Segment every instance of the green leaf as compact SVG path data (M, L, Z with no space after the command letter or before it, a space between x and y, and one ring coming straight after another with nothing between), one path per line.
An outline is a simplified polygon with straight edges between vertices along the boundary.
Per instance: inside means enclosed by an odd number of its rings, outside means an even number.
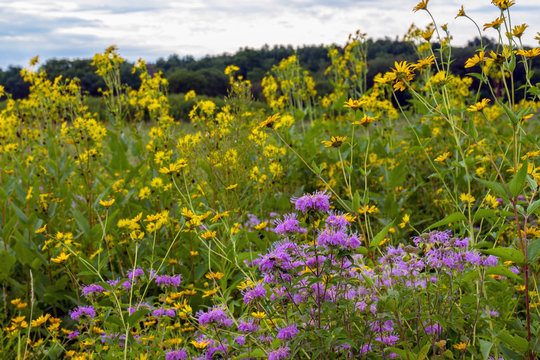
M527 175L527 181L529 185L532 190L536 190L538 187L538 183L533 179L532 179L530 175Z
M363 255L367 255L368 253L368 252L367 248L363 246L359 246L356 250L356 252Z
M75 209L73 209L72 213L81 231L87 236L90 231L90 226L88 221L84 215L82 213Z
M509 331L507 330L503 330L497 335L497 339L498 338L506 344L518 351L522 353L526 353L527 352L529 348L529 344L527 340L517 335L511 335Z
M252 351L242 353L235 358L238 359L257 358L265 358L266 356L265 352L262 349L258 348L257 348Z
M495 194L504 199L508 198L508 193L503 184L493 181L489 181L481 179L476 179L480 182L494 192Z
M518 264L523 264L525 259L522 252L513 248L503 247L496 247L496 248L481 250L480 251L486 254L496 256L506 261L512 261Z
M384 238L390 229L392 225L393 225L395 220L394 220L387 225L374 237L370 243L369 247L372 248L373 248L379 245L379 244Z
M3 250L0 253L0 280L6 280L9 276L9 274L13 266L16 262L16 258L7 251Z
M389 178L388 185L390 188L394 188L401 185L405 180L406 176L406 168L405 163L402 163L392 169L389 175Z
M360 196L358 191L355 191L352 201L352 210L357 213L360 208Z
M528 163L526 162L525 162L518 171L512 179L508 184L508 186L509 190L513 197L517 197L523 190L525 187L526 183L526 179L528 167Z
M480 350L482 355L482 359L485 360L488 358L490 352L492 347L494 344L493 342L487 341L480 339L479 340L480 346Z
M138 323L140 320L142 318L150 312L150 310L146 308L144 308L136 311L131 314L128 319L128 325L131 327Z
M18 218L22 223L27 224L28 222L28 218L23 211L12 202L11 203L12 207L15 211Z
M535 238L537 239L531 240L531 241L527 247L527 258L528 262L533 262L538 255L540 251L540 238Z
M316 175L320 175L322 172L320 168L319 168L315 162L316 161L312 161L311 166L314 171L314 172Z
M514 125L518 123L519 120L515 114L505 103L502 102L500 103L503 108L505 112L508 116L510 120Z
M493 209L478 209L474 215L473 217L473 221L477 221L485 218L496 217L498 216L497 211Z
M466 217L460 212L454 212L443 219L433 224L426 229L427 230L428 230L445 225L459 221L465 221Z
M424 345L418 354L417 359L418 360L424 360L427 356L431 347L431 344L429 343L425 345Z
M521 282L522 278L518 275L514 273L503 265L496 265L498 266L490 267L486 270L486 274L493 274L508 277Z
M527 207L527 215L533 214L540 206L540 200L536 200Z

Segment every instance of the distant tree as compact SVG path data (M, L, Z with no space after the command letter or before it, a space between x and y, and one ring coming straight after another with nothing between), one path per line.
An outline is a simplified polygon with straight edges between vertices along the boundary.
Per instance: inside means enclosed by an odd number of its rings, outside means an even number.
M22 67L16 66L9 66L6 71L0 71L0 85L3 85L5 88L5 92L11 94L14 99L18 99L27 97L29 93L29 86L27 82L26 84L20 74L21 69L22 71Z

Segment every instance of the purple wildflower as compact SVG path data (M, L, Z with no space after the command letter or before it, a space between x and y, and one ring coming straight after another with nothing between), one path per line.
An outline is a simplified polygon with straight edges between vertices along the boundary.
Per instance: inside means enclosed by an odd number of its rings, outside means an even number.
M299 333L299 331L296 325L293 325L280 329L277 335L277 338L281 340L287 340L294 339Z
M238 344L242 346L245 345L246 341L246 340L245 336L238 336L234 338L234 341Z
M346 217L346 214L342 214L336 213L331 212L327 218L326 223L330 226L338 228L345 228L349 226L350 224Z
M165 359L168 360L182 360L187 359L190 357L184 349L181 349L179 350L170 351L166 352L166 356Z
M92 285L84 286L82 287L82 291L85 297L88 298L88 297L98 293L102 293L106 290L101 286L96 284L90 284Z
M152 316L157 317L165 317L163 316L174 317L175 315L175 311L172 309L157 309L152 312Z
M92 306L80 306L82 307L78 307L71 311L70 316L73 320L75 320L79 321L79 320L81 316L85 316L91 319L92 319L96 316L96 312Z
M285 215L283 220L279 219L274 221L275 228L274 232L279 235L285 235L297 233L306 233L306 229L299 226L300 222L296 218L296 214L289 214Z
M399 337L393 334L386 334L388 335L384 335L376 337L375 340L382 343L383 344L388 346L389 345L391 346L395 344L399 339Z
M180 284L182 280L182 275L178 275L172 276L168 275L165 275L161 276L157 276L155 277L155 281L158 286L166 287L169 286L177 288Z
M489 255L489 256L484 259L483 258L482 265L485 267L496 266L498 261L497 257L492 255Z
M131 280L133 280L133 278L144 275L144 271L140 268L135 268L137 269L130 270L128 273L128 278Z
M436 323L432 324L434 325L429 325L425 327L425 333L428 334L437 334L442 332L443 330L442 326L440 324Z
M303 212L307 212L311 210L324 212L328 212L330 203L329 200L329 195L327 195L325 191L321 192L316 192L312 194L306 194L299 198L292 198L291 200L295 205L295 209Z
M268 360L277 360L284 359L290 356L289 352L291 348L287 347L281 347L276 350L269 353L268 356Z
M74 331L70 333L69 333L67 337L69 339L73 339L79 336L80 335L79 331Z
M249 290L243 293L244 297L244 300L245 304L250 304L255 302L259 298L264 298L266 295L266 291L262 285L258 284L255 288Z
M247 333L250 332L255 332L259 330L260 329L259 325L254 323L252 319L251 321L247 322L242 320L238 326L238 330L241 332Z
M227 316L223 308L219 306L215 306L207 312L199 311L197 314L200 326L203 326L210 323L215 323L221 325L223 324L227 325L228 322L225 320L228 320Z

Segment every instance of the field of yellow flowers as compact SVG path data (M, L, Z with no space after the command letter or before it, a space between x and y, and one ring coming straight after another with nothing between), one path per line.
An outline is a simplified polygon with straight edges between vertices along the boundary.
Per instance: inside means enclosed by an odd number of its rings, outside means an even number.
M515 1L492 0L495 20L477 28L500 40L495 48L482 47L464 64L471 76L459 77L449 72L452 60L449 29L434 22L424 29L412 27L406 38L417 47L417 62L395 59L394 67L375 77L373 87L367 88L367 43L362 33L351 36L344 50L329 48L330 66L324 74L334 87L330 95L318 96L313 79L294 56L282 60L262 81L265 106L255 105L250 82L237 75L239 67L226 67L231 89L223 107L190 91L184 98L197 100L185 124L170 116L166 80L161 73L151 74L142 60L132 69L142 80L139 89L128 88L119 77L119 65L124 61L113 46L94 56L93 65L106 84L101 99L107 110L104 117L89 111L77 79L49 78L35 69L37 58L20 74L30 86L30 96L14 101L0 86L0 96L7 99L0 116L0 359L9 359L379 359L537 359L540 355L539 239L540 131L540 84L532 84L531 62L540 55L540 48L524 48L520 40L528 25L511 25L510 17ZM515 69L525 69L524 86L516 87ZM428 0L422 0L413 10L429 12ZM462 6L456 17L474 23Z

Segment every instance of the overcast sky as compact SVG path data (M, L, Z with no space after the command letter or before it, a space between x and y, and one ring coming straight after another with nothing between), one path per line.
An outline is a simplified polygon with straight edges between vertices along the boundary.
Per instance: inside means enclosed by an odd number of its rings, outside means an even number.
M265 44L289 44L296 46L306 44L345 44L348 34L359 29L371 38L402 37L412 22L420 26L426 25L430 20L426 11L412 13L412 9L419 0L162 0L0 0L0 67L5 69L9 64L26 66L32 56L39 55L42 61L52 58L87 58L113 44L119 47L121 56L133 61L141 57L149 61L172 54L200 57L208 54L233 53L241 47L258 48ZM481 25L495 19L500 13L488 0L431 0L429 5L439 25L447 23L454 37L454 44L462 45L477 35L476 28L465 18L454 19L461 4L465 4L465 11ZM519 0L512 9L512 24L528 23L524 39L527 44L535 46L534 36L540 29L540 0ZM495 37L496 31L489 28L484 35Z

